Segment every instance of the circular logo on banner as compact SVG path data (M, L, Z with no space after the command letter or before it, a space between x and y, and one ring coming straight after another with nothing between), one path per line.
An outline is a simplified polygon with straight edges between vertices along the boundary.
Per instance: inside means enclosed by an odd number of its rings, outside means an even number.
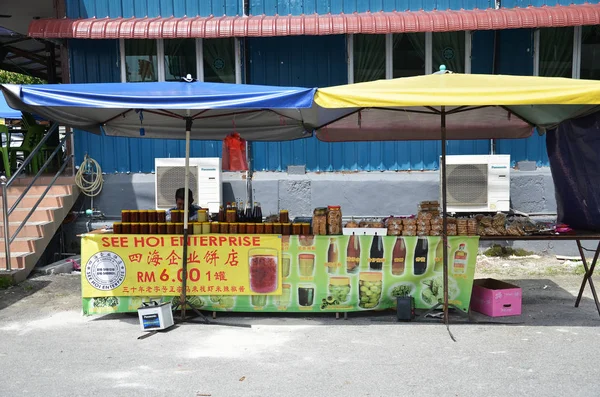
M444 59L449 60L453 59L455 55L455 53L454 49L450 47L445 47L442 53Z
M220 70L224 68L225 64L224 60L220 58L216 58L213 63L213 66L218 70Z
M115 289L121 285L125 279L126 271L125 264L121 257L114 253L103 251L95 254L87 261L85 276L90 285L99 290L108 291Z

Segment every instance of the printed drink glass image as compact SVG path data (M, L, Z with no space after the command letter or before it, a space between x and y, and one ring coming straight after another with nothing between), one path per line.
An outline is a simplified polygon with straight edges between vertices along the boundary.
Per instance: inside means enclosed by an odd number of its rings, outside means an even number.
M278 296L274 296L274 304L279 307L287 307L290 305L291 301L291 285L289 284L283 284L282 287L282 295Z
M266 249L258 249L250 250L249 255L250 288L253 292L260 293L270 293L277 290L278 278L278 258L277 251L273 249Z
M315 258L314 254L300 254L298 258L299 272L301 277L309 277L313 275L315 266Z
M314 286L310 285L299 285L298 288L298 302L300 306L312 306L314 301Z
M282 257L282 277L285 278L289 277L290 275L291 259L290 255L284 254Z

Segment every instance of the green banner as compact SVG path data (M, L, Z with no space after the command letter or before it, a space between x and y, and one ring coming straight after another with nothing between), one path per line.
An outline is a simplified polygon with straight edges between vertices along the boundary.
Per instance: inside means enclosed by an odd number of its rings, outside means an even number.
M229 296L189 296L190 305L209 311L264 312L344 312L387 309L396 307L396 297L413 296L416 308L427 309L443 300L443 266L441 237L349 236L283 236L282 271L283 286L281 295ZM478 249L478 237L448 237L449 291L449 301L463 311L468 311L471 295ZM179 297L100 297L83 299L84 314L96 314L122 312L135 312L146 301L170 301Z

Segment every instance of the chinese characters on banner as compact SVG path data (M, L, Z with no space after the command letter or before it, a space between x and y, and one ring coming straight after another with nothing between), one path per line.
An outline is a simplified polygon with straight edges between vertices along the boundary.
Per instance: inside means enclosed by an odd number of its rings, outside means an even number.
M174 296L181 294L183 271L182 265L183 245L183 237L170 235L121 235L89 234L82 237L82 297L127 296ZM280 236L238 235L191 235L189 239L187 259L187 295L281 295L281 252L282 244Z

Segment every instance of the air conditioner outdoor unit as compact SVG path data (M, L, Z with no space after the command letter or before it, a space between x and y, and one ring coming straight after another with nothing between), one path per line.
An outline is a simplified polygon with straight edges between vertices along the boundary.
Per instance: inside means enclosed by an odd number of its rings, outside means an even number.
M214 213L219 211L222 201L221 158L190 158L189 162L190 166L189 187L192 191L194 195L194 203L204 208L208 208L210 212ZM169 209L175 206L175 196L177 189L184 187L185 179L185 158L157 158L155 161L155 200L157 209Z
M510 155L459 155L446 157L447 210L451 213L470 212L488 212L509 211L510 207Z

